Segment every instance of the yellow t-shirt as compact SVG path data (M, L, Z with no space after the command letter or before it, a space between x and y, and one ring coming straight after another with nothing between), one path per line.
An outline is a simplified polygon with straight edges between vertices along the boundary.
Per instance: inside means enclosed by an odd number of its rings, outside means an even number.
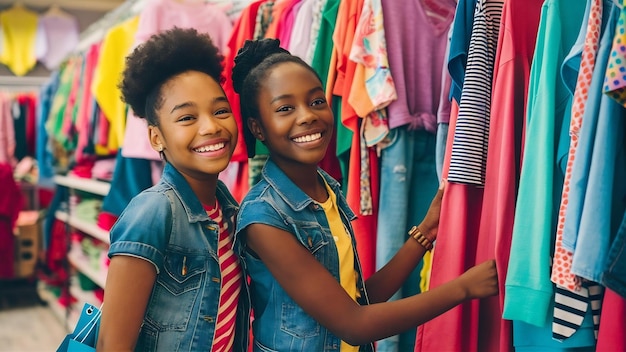
M320 204L324 210L330 227L331 232L334 238L338 253L340 277L340 284L352 299L356 301L357 295L356 272L354 268L354 264L355 258L350 235L347 229L345 228L340 216L336 201L336 195L326 183L326 188L329 195L328 199L324 202ZM350 345L342 341L340 350L341 352L358 351L360 347Z
M29 72L36 64L35 45L37 37L37 31L38 17L37 13L29 10L21 6L15 6L0 13L0 23L2 27L2 37L3 46L0 55L0 63L5 65L17 76L22 76Z
M98 64L93 74L91 91L97 102L110 124L109 131L108 146L108 151L99 154L107 154L111 151L117 151L123 144L126 123L126 105L121 99L121 92L118 86L122 78L123 71L125 67L125 58L131 50L134 42L134 36L138 26L139 21L139 17L135 16L115 26L108 31L101 45Z

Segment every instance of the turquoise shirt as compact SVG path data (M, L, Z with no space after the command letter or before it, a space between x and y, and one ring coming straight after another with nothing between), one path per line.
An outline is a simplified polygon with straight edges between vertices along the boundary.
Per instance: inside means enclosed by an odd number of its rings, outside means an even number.
M568 106L571 101L571 95L563 84L560 69L565 57L577 38L585 11L585 2L573 2L566 0L547 0L543 5L535 52L531 69L524 149L518 196L516 207L509 265L505 287L505 297L503 318L513 320L518 320L537 326L546 326L553 313L549 308L554 296L553 284L550 280L550 267L555 233L556 213L559 207L563 174L556 166L558 160L557 149L563 123L569 125L569 111Z

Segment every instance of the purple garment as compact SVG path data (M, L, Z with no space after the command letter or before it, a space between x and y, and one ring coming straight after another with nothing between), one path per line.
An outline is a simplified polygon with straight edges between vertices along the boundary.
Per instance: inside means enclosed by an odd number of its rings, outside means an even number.
M44 31L47 44L47 50L44 56L39 60L47 69L52 70L56 69L60 64L76 47L79 41L79 26L76 18L68 15L67 16L45 15L39 17L39 22Z
M424 129L432 133L436 132L437 120L437 114L442 83L442 72L448 36L448 30L454 16L456 5L454 0L413 0L409 1L382 1L385 34L390 68L399 98L388 106L389 125L390 129L409 124L411 129Z

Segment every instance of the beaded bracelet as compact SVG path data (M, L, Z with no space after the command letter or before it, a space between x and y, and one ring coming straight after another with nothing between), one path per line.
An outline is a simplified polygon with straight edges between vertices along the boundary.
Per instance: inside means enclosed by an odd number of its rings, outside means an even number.
M424 236L417 226L413 226L409 231L408 234L414 239L423 247L428 251L432 250L433 246L433 244L431 240Z

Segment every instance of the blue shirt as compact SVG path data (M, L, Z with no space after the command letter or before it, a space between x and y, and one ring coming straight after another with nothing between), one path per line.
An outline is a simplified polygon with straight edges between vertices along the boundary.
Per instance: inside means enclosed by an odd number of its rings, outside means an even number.
M142 258L154 264L157 271L157 278L149 300L136 349L150 351L211 351L219 302L221 275L217 254L219 225L211 219L185 179L169 162L164 169L162 178L159 183L134 197L111 229L111 242L109 256L124 255ZM247 285L243 282L239 302L234 351L247 351L249 304ZM216 195L230 229L238 208L237 204L221 180L217 187Z
M251 294L254 313L253 330L255 351L340 351L341 340L321 325L292 300L276 280L262 261L245 249L245 238L240 238L243 229L252 224L264 224L289 232L340 282L338 252L323 208L291 181L287 176L270 158L262 171L262 179L249 192L242 202L241 210L238 214L234 250L242 257L244 269L251 278ZM355 256L355 270L358 274L357 285L361 297L356 300L361 306L369 303L364 287L361 266L357 255L355 238L351 222L355 217L341 192L339 183L322 170L317 170L337 196L337 203L341 218L352 239L352 245ZM359 350L368 351L373 350L373 345L365 345Z
M605 1L603 18L609 18L609 23L604 29L589 91L590 92L580 132L580 138L573 166L569 204L567 209L563 239L563 246L573 252L572 273L595 282L600 282L607 263L609 249L624 212L624 199L626 192L624 180L626 173L623 149L624 119L623 114L624 108L609 96L602 94L602 86L620 9L610 1Z
M448 54L448 69L451 77L450 100L454 99L460 103L462 89L464 81L465 73L469 51L469 44L473 26L475 9L477 0L458 1L455 15L455 19L451 27L451 32Z

